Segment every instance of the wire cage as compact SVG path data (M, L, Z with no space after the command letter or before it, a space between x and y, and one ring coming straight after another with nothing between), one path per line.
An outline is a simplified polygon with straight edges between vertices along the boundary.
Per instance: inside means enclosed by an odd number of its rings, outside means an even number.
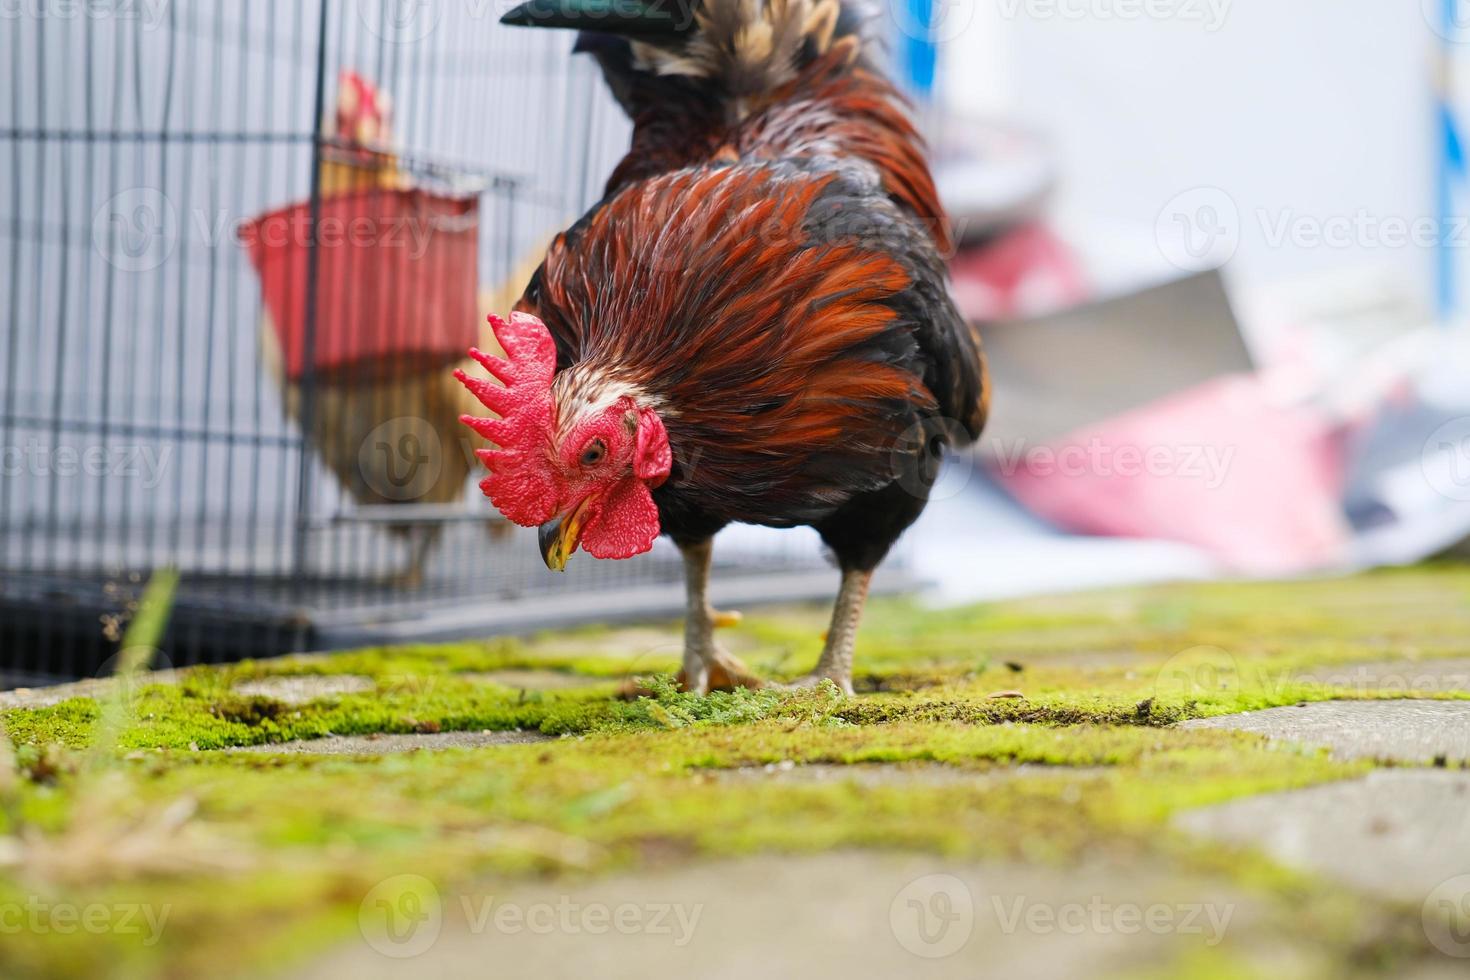
M449 371L482 334L484 314L513 303L550 235L582 213L627 141L626 125L590 66L568 56L569 36L501 27L495 3L385 0L133 0L112 4L43 5L0 22L9 97L0 95L0 516L0 673L16 679L92 674L111 653L145 580L157 567L178 567L182 577L164 653L175 664L383 641L463 635L677 606L678 558L668 547L628 562L574 562L565 576L548 575L524 532L501 523L474 487L472 434L456 423L463 402ZM715 574L770 595L793 595L814 564L808 541L722 552Z

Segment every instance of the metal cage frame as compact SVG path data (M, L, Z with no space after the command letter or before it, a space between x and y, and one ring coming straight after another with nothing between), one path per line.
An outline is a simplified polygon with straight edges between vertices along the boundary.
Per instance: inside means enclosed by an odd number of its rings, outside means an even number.
M462 476L433 494L397 492L370 475L368 457L459 472L470 447L421 405L439 402L449 365L391 353L336 373L320 367L320 328L329 314L352 324L353 303L372 287L391 297L389 345L415 344L423 308L461 285L435 286L431 271L390 281L366 247L348 255L365 267L329 286L325 216L344 184L474 199L474 302L504 308L550 235L582 214L626 142L626 124L589 65L568 56L569 36L499 27L497 5L480 0L122 1L107 7L68 5L0 21L10 92L0 103L0 451L0 673L25 678L91 675L111 653L151 570L177 566L182 582L163 655L174 665L380 641L459 636L679 608L681 566L669 547L626 563L577 562L565 577L548 576L520 530L505 526ZM305 366L294 378L279 363L263 286L240 236L261 215L294 203L310 216L302 233L306 274L289 286L303 309ZM747 601L824 593L832 584L808 537L717 551L716 588ZM340 131L347 70L391 96L391 130L371 139Z

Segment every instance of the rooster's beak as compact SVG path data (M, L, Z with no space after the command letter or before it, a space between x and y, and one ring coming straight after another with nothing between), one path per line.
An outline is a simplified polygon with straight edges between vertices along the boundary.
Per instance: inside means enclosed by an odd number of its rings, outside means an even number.
M576 551L587 513L589 498L585 498L570 511L540 526L538 532L539 546L546 565L551 571L563 572L572 554Z

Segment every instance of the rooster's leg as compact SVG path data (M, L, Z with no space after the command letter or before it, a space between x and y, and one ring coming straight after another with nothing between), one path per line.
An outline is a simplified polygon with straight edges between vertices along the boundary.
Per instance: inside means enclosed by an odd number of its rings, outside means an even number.
M717 625L726 625L728 614L717 613L708 602L708 583L713 539L706 539L701 542L681 546L686 571L686 598L685 645L682 669L677 680L685 689L699 693L738 687L759 687L761 683L739 660L721 649L714 640L714 630Z
M795 687L811 687L829 679L847 695L853 694L852 671L857 632L872 576L872 570L844 569L840 588L834 607L832 619L822 654L812 672L796 682Z

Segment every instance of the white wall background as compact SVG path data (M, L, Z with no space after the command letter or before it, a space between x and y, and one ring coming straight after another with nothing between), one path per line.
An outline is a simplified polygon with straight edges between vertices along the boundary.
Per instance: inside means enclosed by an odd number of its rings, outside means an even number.
M1239 210L1239 246L1225 268L1232 287L1251 288L1331 270L1364 267L1391 271L1427 302L1432 294L1432 256L1426 247L1383 245L1377 233L1351 230L1343 247L1271 239L1283 219L1307 227L1352 219L1409 221L1433 218L1434 145L1431 86L1436 37L1421 12L1421 0L1147 0L949 0L942 58L942 98L958 110L1032 125L1054 142L1062 179L1053 209L1057 229L1082 247L1104 290L1173 273L1154 239L1155 220L1177 194L1203 186L1222 189ZM1122 16L1145 5L1165 16Z

